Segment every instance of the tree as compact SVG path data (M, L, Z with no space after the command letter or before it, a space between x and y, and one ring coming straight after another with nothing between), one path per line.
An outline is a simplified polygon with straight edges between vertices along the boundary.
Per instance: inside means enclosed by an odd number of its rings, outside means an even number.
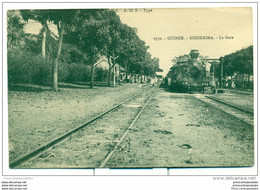
M19 48L21 49L24 45L24 40L25 36L24 29L25 23L24 23L22 18L20 12L16 10L9 10L7 13L7 43L8 51L13 49L14 48Z
M54 91L58 91L58 62L60 55L61 51L64 32L66 25L66 24L70 24L70 23L73 18L76 11L77 10L61 9L53 9L51 10L21 10L21 14L22 14L24 19L27 21L30 19L37 21L42 24L42 56L46 58L46 41L47 37L49 37L51 42L51 33L48 26L47 22L51 22L55 24L57 26L58 34L58 42L57 49L54 53L54 51L50 44L49 43L49 48L54 55L54 57L52 63L52 88Z
M105 55L107 57L109 65L109 67L108 86L110 86L111 78L111 72L112 68L114 73L113 78L113 85L115 85L115 70L116 60L118 60L120 51L120 47L121 43L120 43L124 37L122 35L122 28L123 24L121 22L119 17L115 12L114 10L103 10L102 12L104 24L102 27L104 32L101 35L103 40L101 54ZM118 61L119 65L119 73L120 71L120 64Z
M110 56L114 56L117 45L118 33L116 29L120 24L120 19L113 10L105 9L90 9L88 10L82 10L78 11L74 19L73 24L69 28L68 32L65 36L65 40L78 46L79 49L86 54L89 59L91 63L91 77L90 88L93 88L94 72L94 64L102 54L103 55L107 56L110 63Z
M49 19L50 21L49 14L49 10L20 10L22 16L25 21L28 22L29 19L36 21L42 25L41 34L42 38L41 47L41 53L44 58L46 57L46 39L49 35L50 37L50 31L47 23Z
M126 78L127 78L129 71L129 67L132 61L130 60L133 59L134 45L136 37L136 31L132 28L126 25L127 24L122 24L120 34L121 32L121 37L119 43L120 44L118 50L119 57L118 61L120 65L122 65L125 69L126 74Z
M94 64L100 56L106 56L108 60L109 66L109 74L108 85L110 85L110 76L111 70L115 64L115 58L117 58L117 63L122 66L124 65L127 72L132 72L139 73L143 72L144 68L144 62L148 47L145 44L136 34L137 30L121 23L119 16L115 12L114 10L104 9L83 9L76 12L70 25L67 26L66 34L64 35L64 39L66 43L70 43L75 45L83 52L90 62L91 66L91 75L90 88L93 88L94 72ZM151 63L153 59L149 59L146 63Z
M146 45L145 47L145 42L140 39L137 35L137 29L133 28L130 27L124 24L121 27L121 35L119 43L117 53L118 51L119 58L118 62L123 66L124 66L126 73L126 79L127 77L129 72L143 74L144 72L144 64L147 51L148 47Z
M249 74L247 75L253 74L253 46L249 46L248 48L242 49L228 55L224 56L223 60L224 70L224 71L227 76L231 76L236 72L243 74Z
M173 59L172 58L173 65L180 63L187 62L188 62L189 58L190 60L190 55L186 54L184 54L184 55L176 57Z
M223 61L223 67L224 75L227 76L241 76L242 78L242 82L240 81L243 87L244 83L244 75L246 74L248 77L248 86L250 86L250 75L254 74L253 73L253 46L249 46L249 47L239 50L230 54L224 56ZM217 68L217 76L220 76L220 64Z
M156 58L151 59L146 66L146 73L144 74L151 76L153 76L154 77L156 73L156 72L160 70L159 67L159 58L155 57Z
M66 26L71 24L77 11L78 10L62 9L54 9L52 10L48 10L48 17L50 21L54 23L57 27L58 33L58 45L57 50L55 53L55 54L52 66L52 90L53 90L57 92L58 90L58 62L61 52L63 40L63 38Z

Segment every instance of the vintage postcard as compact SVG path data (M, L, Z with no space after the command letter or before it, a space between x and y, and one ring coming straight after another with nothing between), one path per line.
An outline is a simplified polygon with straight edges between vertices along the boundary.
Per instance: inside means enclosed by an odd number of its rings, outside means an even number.
M241 167L253 168L256 163L255 134L256 122L254 102L258 98L254 95L255 85L254 64L255 56L254 52L253 17L254 12L251 6L187 7L172 6L165 8L134 7L92 8L34 8L23 6L23 8L7 8L5 14L6 28L7 78L8 102L8 124L5 129L8 135L8 158L7 167L12 170L21 169L90 169L94 168L129 169L152 168L212 168Z

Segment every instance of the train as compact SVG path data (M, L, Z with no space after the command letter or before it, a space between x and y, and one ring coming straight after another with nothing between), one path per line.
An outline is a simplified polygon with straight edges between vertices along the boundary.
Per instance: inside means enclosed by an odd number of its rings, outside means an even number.
M199 55L199 51L197 50L191 50L188 60L184 61L179 61L173 66L172 66L165 79L167 81L165 81L167 88L174 92L178 92L199 93L214 93L216 89L216 84L215 80L214 75L211 71L211 65L208 61L204 60L198 59Z

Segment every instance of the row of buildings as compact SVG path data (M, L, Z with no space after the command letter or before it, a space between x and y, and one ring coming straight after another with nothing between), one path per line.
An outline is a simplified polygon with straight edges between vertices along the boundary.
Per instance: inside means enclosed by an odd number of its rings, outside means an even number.
M120 82L139 83L156 83L158 80L158 78L162 78L162 71L160 72L156 72L156 76L152 78L152 77L144 75L139 74L129 73L127 75L125 68L116 63L115 65L111 66L111 73L112 83L114 86L116 82ZM109 64L107 57L103 56L94 64L96 70L100 69L105 72L102 76L100 74L99 80L102 81L108 80Z

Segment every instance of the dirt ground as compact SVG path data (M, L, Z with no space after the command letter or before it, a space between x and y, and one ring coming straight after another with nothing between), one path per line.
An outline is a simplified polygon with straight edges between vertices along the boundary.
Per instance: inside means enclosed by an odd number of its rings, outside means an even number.
M118 149L105 167L125 168L160 167L225 167L254 166L254 133L252 127L240 122L218 110L208 106L188 94L183 94L169 93L162 90L159 90L126 138L122 145L126 149Z
M233 103L234 104L245 108L253 111L254 107L254 97L251 95L242 94L226 93L219 93L215 95L212 95L227 102Z
M138 168L171 167L229 167L254 166L254 132L253 128L198 100L189 94L179 94L167 92L159 88L157 92L151 100L147 107L106 165L105 168ZM119 109L107 115L101 120L96 121L86 129L74 135L65 141L44 152L19 167L24 168L97 168L104 159L107 154L111 151L135 116L141 108L150 92L146 89L146 93Z
M44 144L67 131L85 122L100 113L106 110L137 93L150 89L150 86L143 86L136 84L125 84L115 87L95 87L94 89L84 88L60 88L60 92L56 93L45 89L39 91L32 88L28 91L17 89L8 91L8 120L9 125L8 129L9 139L9 160L12 161L18 158L36 148Z
M148 90L141 95L127 103L118 109L104 116L100 119L94 122L62 142L52 148L45 151L36 157L19 166L19 168L95 168L99 167L102 161L105 157L115 146L141 107L153 89Z

